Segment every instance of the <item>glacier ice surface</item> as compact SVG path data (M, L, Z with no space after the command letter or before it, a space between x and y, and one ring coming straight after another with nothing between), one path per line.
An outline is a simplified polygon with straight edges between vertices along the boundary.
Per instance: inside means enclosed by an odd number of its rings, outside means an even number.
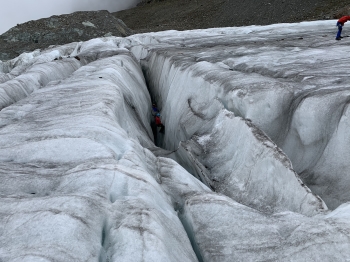
M350 217L348 166L349 159L347 61L348 45L333 40L334 21L316 21L303 23L185 31L169 31L136 35L125 38L109 37L54 47L21 55L0 65L0 261L346 261L350 255ZM166 130L165 134L153 133L151 107L152 102L157 102Z

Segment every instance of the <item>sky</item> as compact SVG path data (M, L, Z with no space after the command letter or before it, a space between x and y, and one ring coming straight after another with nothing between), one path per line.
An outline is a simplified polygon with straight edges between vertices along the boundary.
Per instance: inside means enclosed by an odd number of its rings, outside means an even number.
M49 17L53 15L68 14L77 11L108 10L112 12L130 8L136 5L141 0L60 0L56 1L50 0L0 0L0 34L5 32L17 24L23 23L31 20L35 20L46 17Z

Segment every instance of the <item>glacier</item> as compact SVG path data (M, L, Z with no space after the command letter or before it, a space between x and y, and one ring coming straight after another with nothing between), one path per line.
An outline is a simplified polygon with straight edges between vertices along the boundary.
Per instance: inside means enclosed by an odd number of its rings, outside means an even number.
M288 24L149 33L125 37L104 37L25 53L12 60L0 62L0 261L323 261L347 261L350 256L350 223L349 138L347 134L348 120L348 40L334 41L335 21L314 21ZM154 126L151 108L152 102L157 104L166 130L163 134Z

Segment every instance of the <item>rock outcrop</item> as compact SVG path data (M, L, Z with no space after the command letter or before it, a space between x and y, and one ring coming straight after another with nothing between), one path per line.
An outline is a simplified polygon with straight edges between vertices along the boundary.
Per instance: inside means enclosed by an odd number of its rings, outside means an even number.
M0 36L0 42L1 46L0 53L0 60L7 60L15 57L22 53L49 47L51 45L60 45L74 42L85 41L93 38L107 36L128 36L133 32L119 19L107 11L91 11L89 12L77 12L70 14L50 17L28 22L15 26Z

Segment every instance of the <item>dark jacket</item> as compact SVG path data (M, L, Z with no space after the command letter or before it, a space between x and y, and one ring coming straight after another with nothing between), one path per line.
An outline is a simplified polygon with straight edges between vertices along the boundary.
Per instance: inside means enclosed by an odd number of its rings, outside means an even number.
M152 106L152 115L155 116L158 112L159 114L159 111L157 107L156 106Z

